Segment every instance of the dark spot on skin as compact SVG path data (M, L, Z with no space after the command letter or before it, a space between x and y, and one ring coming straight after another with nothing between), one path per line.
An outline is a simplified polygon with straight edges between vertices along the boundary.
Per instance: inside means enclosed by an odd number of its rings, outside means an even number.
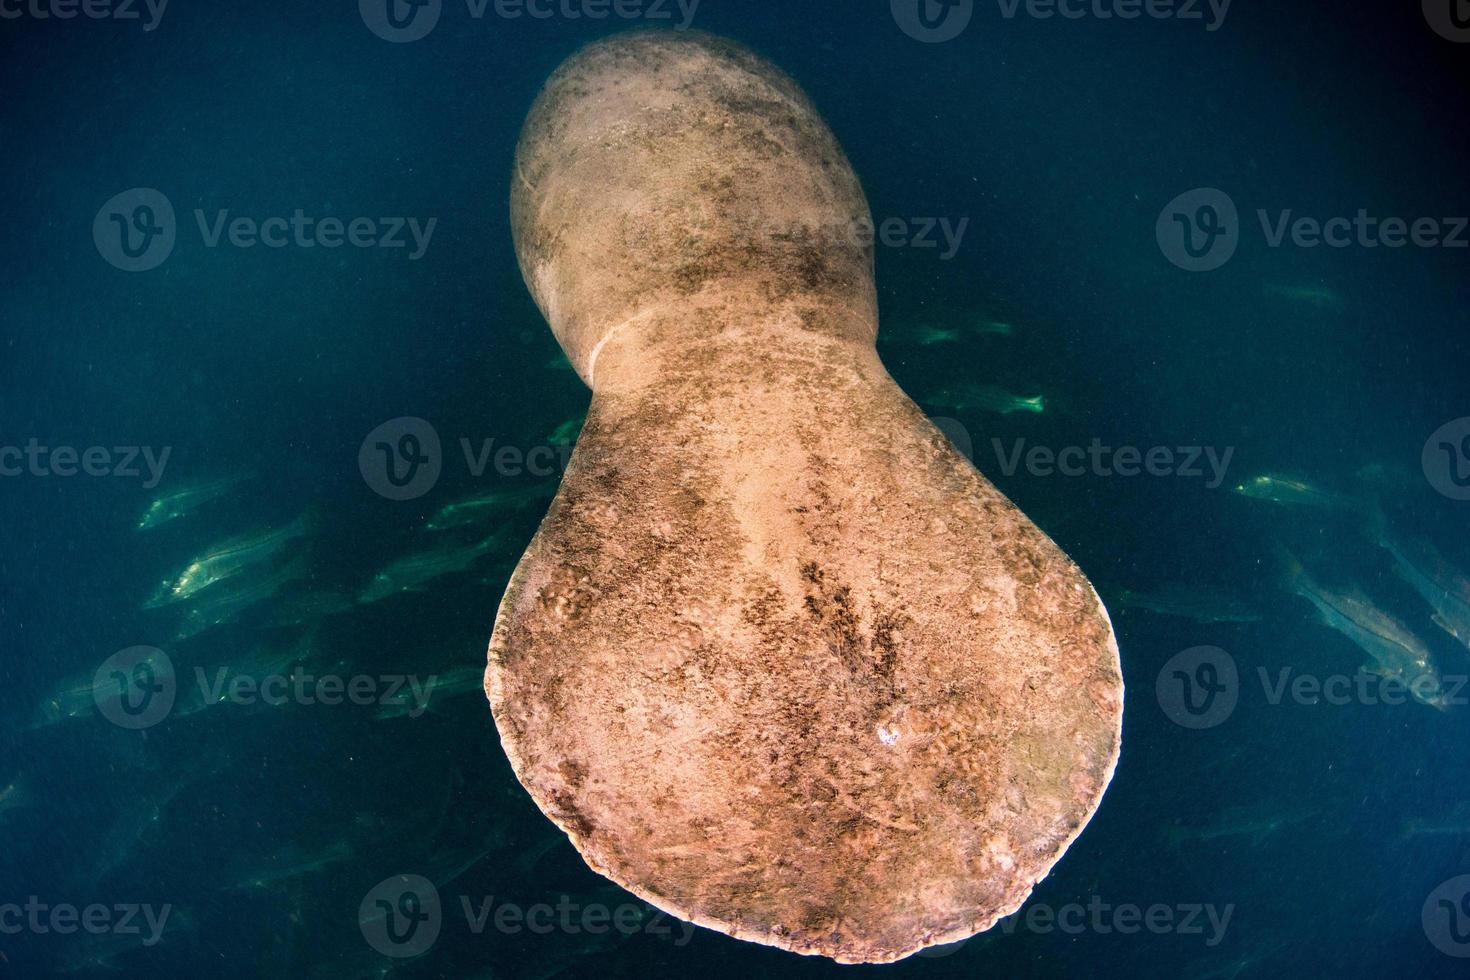
M595 824L575 805L572 795L564 789L551 792L551 799L553 806L553 814L579 838L584 842L588 841L596 831Z
M562 761L558 768L560 773L570 787L575 790L580 788L586 779L586 768L579 763L570 759Z
M900 617L890 613L878 615L873 629L872 648L875 658L874 671L890 682L897 664L899 650L895 636L900 624Z

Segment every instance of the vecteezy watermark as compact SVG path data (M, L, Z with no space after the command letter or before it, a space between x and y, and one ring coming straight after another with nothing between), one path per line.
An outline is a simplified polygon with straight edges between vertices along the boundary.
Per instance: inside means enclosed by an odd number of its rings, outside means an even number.
M1470 0L1421 0L1425 18L1432 29L1443 38L1456 43L1470 43Z
M466 11L471 20L482 21L488 14L505 21L526 18L538 20L603 21L613 18L625 21L643 20L655 26L672 24L675 30L687 30L693 21L701 0L465 0ZM359 0L359 11L364 23L372 33L389 42L406 43L423 39L436 27L443 13L445 0Z
M600 902L580 902L563 893L555 904L542 902L527 905L486 896L477 899L459 894L457 903L469 933L478 936L490 928L503 935L604 935L614 931L624 936L643 934L658 937L672 937L674 946L686 946L692 938L695 926L675 919L643 902L630 901L612 905ZM424 876L405 874L388 878L371 889L359 905L359 924L365 940L378 953L396 960L422 956L436 943L446 923L444 905L437 887Z
M1215 489L1224 483L1235 447L1226 447L1222 452L1215 447L1187 446L1155 446L1144 449L1132 446L1110 447L1095 437L1088 446L1073 445L1057 449L1041 445L1028 446L1025 439L1014 439L1008 452L1000 438L992 438L991 443L1001 470L1008 477L1012 476L1024 465L1026 472L1033 477L1063 476L1073 478L1090 476L1106 478L1116 476L1128 478L1142 475L1191 479L1206 478L1206 488ZM1203 466L1202 462L1208 464L1208 474Z
M112 905L94 903L83 906L67 903L46 903L33 894L23 904L14 902L0 903L0 935L17 935L21 934L70 936L80 933L96 936L108 935L142 937L141 946L151 948L160 941L172 910L171 904L160 905L123 903Z
M139 187L119 193L103 204L94 219L93 234L94 243L105 260L123 271L136 272L147 271L161 265L173 251L176 239L176 223L174 210L168 198L156 189Z
M1238 211L1230 196L1215 188L1200 188L1180 195L1164 207L1156 224L1156 236L1160 249L1170 262L1187 271L1210 271L1224 265L1235 254L1241 238Z
M1470 874L1458 876L1445 881L1431 892L1424 902L1421 913L1421 921L1426 936L1434 947L1446 955L1457 958L1470 958Z
M1021 16L1038 20L1064 20L1129 21L1144 19L1203 23L1208 32L1216 32L1224 25L1232 0L996 0L999 15L1005 20L1014 20ZM909 36L927 43L941 43L958 37L969 25L975 13L975 0L890 0L891 12L897 24Z
M135 646L118 652L107 659L95 673L92 688L93 699L100 714L115 726L130 730L141 730L154 726L166 718L172 710L177 696L177 682L172 661L163 650L149 646Z
M1296 215L1292 208L1273 212L1258 208L1256 214L1266 246L1275 250L1289 246L1302 249L1329 248L1399 249L1404 247L1461 249L1470 247L1470 217L1379 218L1362 207L1354 215L1323 218ZM1181 194L1164 207L1156 223L1156 237L1161 251L1170 262L1187 272L1214 271L1233 258L1244 232L1237 207L1231 196L1216 188L1200 188Z
M0 477L69 477L80 475L99 477L144 478L143 487L153 489L162 479L172 448L168 446L159 449L149 446L93 446L82 448L68 445L52 446L43 445L38 438L32 437L22 446L0 444Z
M895 21L904 32L915 39L927 43L940 43L954 39L964 32L973 18L975 5L974 0L890 0L891 11Z
M436 485L444 466L444 454L438 432L430 422L416 417L400 417L384 423L370 432L359 448L358 459L359 470L368 487L387 499L399 501L413 500L424 496ZM500 477L549 477L563 472L570 461L573 445L572 441L552 441L527 448L497 442L495 438L482 438L477 443L468 437L459 437L457 444L468 472L477 479L492 471Z
M1018 932L1040 935L1058 933L1068 936L1148 933L1158 935L1203 936L1203 945L1213 948L1223 941L1235 910L1234 902L1219 906L1212 903L1153 903L1146 905L1128 902L1113 904L1094 894L1086 903L1076 902L1055 906L1042 902L1035 902L999 920L994 928L1004 935L1012 935ZM918 955L927 958L941 958L957 952L968 940L927 948Z
M1047 20L1059 17L1068 20L1136 20L1142 18L1157 20L1175 20L1186 23L1202 22L1207 32L1219 31L1227 17L1232 0L997 0L1002 16L1008 20L1015 19L1020 12L1033 19Z
M1470 705L1470 676L1425 672L1415 675L1385 674L1362 670L1353 675L1339 674L1320 676L1287 666L1273 670L1258 666L1255 671L1265 702L1276 707L1287 701L1300 706L1401 705L1412 701L1446 708ZM1173 722L1189 729L1209 729L1224 723L1236 709L1245 687L1234 659L1226 650L1209 645L1185 649L1165 663L1156 677L1156 696L1162 712Z
M193 669L194 691L182 690L171 658L161 648L139 645L119 652L106 660L95 673L91 687L92 700L102 718L121 728L135 731L153 727L176 713L184 715L215 705L264 706L326 706L393 707L411 719L424 715L440 682L439 676L391 674L346 676L330 672L314 673L298 663L285 672L224 665L208 670L200 666ZM59 705L57 710L79 715L68 705Z
M1239 677L1234 659L1223 649L1210 646L1201 646L1185 650L1171 658L1161 669L1156 679L1156 698L1165 715L1184 728L1205 729L1221 724L1234 712L1239 696Z
M949 261L957 255L970 224L970 217L926 216L902 217L893 215L880 220L865 215L845 221L810 223L806 222L769 220L738 229L720 229L721 235L736 236L736 241L722 240L722 247L743 247L762 255L794 246L851 248L870 250L877 246L892 249L935 250L940 261ZM624 241L645 249L655 234L667 236L661 247L671 251L689 247L688 230L682 227L649 228L637 223L623 228Z
M26 18L37 20L71 20L79 15L94 20L113 20L121 22L145 20L141 28L147 33L157 29L169 0L0 0L0 20L12 20Z
M360 473L370 488L387 499L402 501L416 499L427 493L436 485L442 470L443 460L440 440L436 429L428 421L415 417L400 417L383 423L367 435L360 447L358 460Z
M193 210L193 219L203 245L210 250L225 246L248 250L260 246L270 249L334 249L346 246L363 249L407 250L407 261L417 261L425 254L437 225L437 217L422 221L416 217L315 217L298 207L288 216L258 217L235 215L229 209ZM117 194L101 207L93 221L93 238L100 255L108 262L123 271L140 272L157 268L173 253L179 232L171 201L156 189L139 187Z
M1205 936L1204 945L1213 948L1223 941L1235 908L1232 902L1221 907L1211 903L1150 904L1146 906L1128 902L1111 904L1094 894L1085 905L1076 902L1055 906L1044 903L1034 903L1001 920L998 926L1004 934L1013 934L1019 927L1030 933L1045 934L1056 932L1073 936L1089 933L1107 935L1114 933L1129 935L1144 932L1157 935Z
M1433 488L1446 497L1457 500L1470 500L1470 417L1463 417L1447 423L1430 436L1423 449L1421 462L1426 477Z
M314 674L298 663L287 673L266 673L258 676L248 672L237 672L228 666L217 667L211 672L196 666L194 673L203 704L263 705L277 707L293 704L303 706L408 706L407 717L418 718L426 712L439 678L434 674L423 680L415 675L355 675L348 677L332 673Z
M970 222L970 217L887 217L878 222L865 216L853 221L815 226L803 224L772 225L763 230L770 239L817 244L842 245L870 249L877 245L892 249L904 248L941 250L937 257L942 261L949 261L957 255Z

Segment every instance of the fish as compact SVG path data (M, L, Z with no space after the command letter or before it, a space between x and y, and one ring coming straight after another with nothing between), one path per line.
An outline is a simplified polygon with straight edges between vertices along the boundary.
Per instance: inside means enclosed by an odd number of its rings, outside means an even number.
M72 720L92 716L96 709L96 697L93 677L79 675L63 682L43 700L34 713L28 730L34 731Z
M415 692L408 688L402 689L397 695L385 701L374 715L374 719L380 721L420 715L427 710L439 710L444 701L471 693L484 694L484 666L471 665L451 670L443 676L432 676L425 682L422 692Z
M1404 822L1402 837L1407 838L1422 836L1461 836L1470 835L1470 802L1460 800L1444 815L1426 818L1422 817L1410 818Z
M1287 571L1287 582L1290 590L1309 601L1317 610L1323 625L1343 634L1370 656L1372 662L1363 668L1367 671L1403 684L1414 698L1424 704L1445 710L1448 702L1434 659L1427 645L1404 624L1375 605L1367 596L1356 590L1342 593L1332 591L1315 582L1296 559L1283 549L1281 555Z
M968 335L988 335L1009 336L1013 334L1015 329L1011 323L993 320L981 320L959 326L942 327L927 323L898 328L896 333L901 339L906 339L919 346L931 346L947 343L955 343L966 339Z
M569 419L560 424L547 438L547 442L553 445L563 443L574 443L581 431L587 418L583 415Z
M492 853L509 845L510 841L501 825L497 824L487 836L486 840L466 848L437 855L431 858L422 875L439 888L447 887Z
M439 510L426 526L428 530L437 531L450 529L475 523L502 512L518 510L555 495L556 489L554 482L542 480L530 485L501 489L447 504Z
M274 568L244 577L244 581L232 584L229 588L219 586L207 592L185 612L174 636L179 640L188 639L210 629L236 622L247 610L275 596L288 584L308 578L312 571L307 555L298 553L293 558Z
M957 342L960 338L960 330L953 328L942 328L931 325L921 325L911 329L910 334L914 343L920 346L932 346L937 344Z
M84 673L73 675L62 681L42 702L34 712L28 730L34 731L70 721L94 716L100 703L125 697L139 671L151 670L155 673L168 670L167 655L160 651L155 651L135 665L133 674L115 673L109 676L99 676L95 673Z
M311 514L304 514L285 527L257 531L228 540L212 547L189 563L174 580L166 584L144 607L151 608L183 600L211 586L237 575L251 567L265 562L279 554L285 546L312 533L315 521Z
M318 624L320 621L353 608L355 604L352 598L344 593L332 590L297 592L275 604L270 612L261 621L262 628L275 629Z
M1355 498L1327 491L1303 480L1279 475L1263 474L1251 478L1233 488L1234 492L1251 499L1267 501L1289 507L1306 507L1322 509L1355 511L1361 508L1361 502Z
M1370 524L1370 533L1375 543L1392 557L1394 572L1420 595L1433 611L1432 622L1470 650L1470 578L1446 560L1432 544L1425 540L1401 538L1392 531L1381 509L1375 509Z
M572 362L568 360L566 354L558 354L550 360L546 362L546 370L551 371L568 371L572 370Z
M1416 480L1401 466L1382 463L1370 463L1360 468L1354 475L1357 481L1382 492L1402 493L1418 489L1422 484L1423 478L1422 474Z
M1320 810L1270 803L1225 807L1202 825L1171 824L1165 831L1170 846L1176 849L1185 842L1213 841L1237 838L1249 838L1253 846L1258 845L1265 839L1287 828L1302 824L1318 815Z
M343 949L323 950L317 965L308 976L312 980L387 980L400 972L400 963L389 959L365 943L358 943Z
M236 678L247 678L254 682L252 690L266 679L291 676L293 668L313 662L319 657L316 640L317 632L314 628L284 647L264 645L257 647L242 660L197 670L196 677L187 697L180 698L172 713L172 717L188 717L213 707L232 702L232 684ZM280 705L267 699L254 698L245 706L257 709Z
M167 905L159 906L145 905L133 919L131 930L109 929L99 931L79 930L79 934L60 946L61 952L51 968L57 973L65 975L82 972L92 973L103 970L117 973L122 965L117 961L137 951L141 957L169 942L194 933L197 926L189 910ZM149 971L143 975L157 975L156 971Z
M226 887L225 891L256 890L267 889L284 882L307 876L348 861L355 855L352 846L345 840L338 840L321 850L311 851L295 846L286 847L246 870L233 883Z
M443 576L468 570L487 554L499 548L506 536L503 529L478 542L464 545L450 544L396 559L376 575L358 595L358 604L368 604L402 592L419 590L428 583Z
M1259 966L1291 944L1284 939L1236 957L1224 963L1218 963L1213 960L1197 959L1188 964L1184 975L1186 980L1234 980ZM1261 973L1266 977L1280 972L1274 970Z
M1316 307L1320 309L1341 310L1345 304L1342 296L1331 288L1320 285L1289 285L1269 283L1264 285L1264 290L1267 294Z
M1233 596L1190 588L1178 584L1165 587L1153 593L1142 593L1124 589L1118 596L1118 604L1124 607L1138 609L1161 615L1185 619L1204 624L1258 622L1262 617L1260 612Z
M137 530L148 530L189 515L200 507L225 495L244 481L244 476L235 475L193 483L159 497L151 502L138 523Z
M89 882L94 886L105 883L113 873L130 862L140 846L157 834L167 808L186 786L182 780L175 780L154 794L141 796L130 801L114 819L96 848L99 857L89 871Z
M194 716L219 705L228 703L230 699L228 689L223 687L216 691L212 691L204 685L193 684L187 686L186 691L179 696L170 714L171 718L180 719Z
M994 386L971 383L962 383L933 393L921 400L929 404L958 411L981 410L1006 415L1017 412L1040 413L1045 412L1045 397L1040 395L1028 397L1016 395Z
M99 857L89 871L87 881L93 892L117 870L130 862L140 846L156 836L167 812L176 800L198 785L216 777L229 765L229 760L215 753L200 753L190 757L186 763L172 767L156 778L135 777L128 788L129 798L96 845L88 850Z

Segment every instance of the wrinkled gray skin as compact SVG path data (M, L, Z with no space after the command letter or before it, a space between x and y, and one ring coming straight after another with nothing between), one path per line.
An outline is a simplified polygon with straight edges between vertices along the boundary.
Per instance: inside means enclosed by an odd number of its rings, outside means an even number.
M557 498L515 572L495 622L486 685L504 747L522 784L595 869L667 912L736 937L847 962L886 962L979 932L1018 907L1095 812L1118 758L1123 691L1117 650L1106 611L1078 568L959 454L891 380L877 355L872 245L850 229L869 214L862 190L835 138L793 81L742 47L707 35L651 32L620 35L583 49L552 76L532 109L517 152L512 219L523 275L577 372L594 390L589 416Z

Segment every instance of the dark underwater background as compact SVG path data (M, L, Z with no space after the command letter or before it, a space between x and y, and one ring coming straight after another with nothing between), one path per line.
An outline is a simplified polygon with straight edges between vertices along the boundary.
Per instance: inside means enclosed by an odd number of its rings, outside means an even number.
M1470 567L1470 503L1455 492L1470 463L1470 249L1269 246L1255 212L1443 219L1469 214L1466 46L1438 36L1418 3L1318 4L1236 0L1216 31L1199 21L1007 18L984 2L959 37L936 43L910 36L886 2L702 2L692 25L749 43L800 81L844 145L878 219L911 231L876 247L883 359L900 385L973 452L977 466L1081 564L1113 613L1128 687L1122 763L1097 815L1027 904L1045 910L1165 906L1176 927L1119 929L1107 915L1066 930L1026 912L969 941L883 967L842 967L682 927L591 872L515 781L477 683L418 717L384 717L383 704L219 704L184 712L195 669L386 677L478 671L507 576L536 528L558 475L473 473L460 441L528 450L570 440L589 401L520 280L506 211L515 139L540 84L579 45L646 19L470 17L463 0L446 0L433 32L407 44L376 37L355 3L171 2L159 21L0 17L0 229L0 447L169 447L162 478L21 473L0 477L0 977L819 977L1457 977L1470 970L1470 770L1470 706L1268 697L1257 672L1354 677L1370 657L1294 592L1279 555L1286 548L1333 590L1360 592L1428 645L1447 683L1470 672L1470 650L1435 625L1364 516L1378 507L1401 538L1434 544L1454 582ZM265 217L435 218L427 248L207 247L192 214ZM1227 475L1065 475L1003 464L1018 439L1030 445L1231 449ZM1219 188L1239 207L1239 251L1211 272L1177 268L1155 231L1167 204L1195 188ZM386 957L369 939L365 897L400 874L431 880L443 902L439 938L417 957ZM176 673L179 706L144 728L109 722L98 669L135 646L161 649ZM154 269L124 272L107 257L108 202L132 188L156 188L177 212L174 250ZM1233 711L1209 728L1174 721L1166 664L1195 647L1218 648L1239 670ZM368 434L406 418L426 420L441 442L438 480L411 501L384 496ZM302 532L242 575L170 604L152 602L160 583L221 543L303 518ZM469 928L459 900L631 908L624 930ZM171 908L159 942L121 930L59 934L4 913L32 903ZM374 601L360 601L375 575L405 556L484 540L464 566ZM221 477L230 489L158 527L138 528L152 500ZM446 504L504 490L516 498L449 532L424 529ZM1278 501L1232 491L1262 473L1311 484L1321 499ZM1044 399L1045 411L997 412L953 392L997 390ZM262 598L218 614L188 610L263 575ZM964 223L958 248L924 247L921 226Z

